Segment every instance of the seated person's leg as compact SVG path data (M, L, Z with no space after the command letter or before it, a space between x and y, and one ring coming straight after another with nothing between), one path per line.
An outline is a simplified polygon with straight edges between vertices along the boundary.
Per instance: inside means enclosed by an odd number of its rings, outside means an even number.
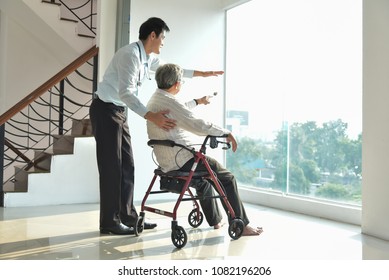
M236 180L233 174L213 158L207 157L207 160L211 168L216 174L218 179L221 183L228 200L231 206L235 213L235 216L243 220L245 227L242 235L259 235L263 231L261 227L254 228L248 225L250 221L247 216L244 206L239 196L239 194ZM228 212L228 207L224 204L222 199L222 204L227 214Z
M209 225L214 227L215 229L220 228L220 223L222 219L222 215L221 214L217 203L217 199L213 198L208 198L206 197L211 197L215 195L212 186L208 181L204 180L196 186L196 192L198 196L203 197L204 197L204 199L200 199L199 202L203 211L205 217Z
M244 223L245 227L242 235L246 236L249 235L259 235L263 230L259 227L255 228L248 226L249 220L246 214L243 204L240 199L235 178L233 174L225 168L213 158L207 157L207 160L211 168L216 174L217 177L221 183L228 200L231 206L235 213L235 216L241 219ZM193 159L187 162L180 170L185 171L190 171L193 164ZM200 163L197 166L196 171L203 171L207 170L204 164ZM205 215L213 215L209 209L209 205L203 210ZM228 213L228 209L222 199L222 204L227 214ZM215 185L211 181L210 184Z

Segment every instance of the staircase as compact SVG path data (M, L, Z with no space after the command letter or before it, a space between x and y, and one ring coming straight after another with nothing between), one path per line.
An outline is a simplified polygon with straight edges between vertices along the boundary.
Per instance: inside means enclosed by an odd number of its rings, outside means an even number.
M93 93L97 85L97 67L93 66L97 60L93 59L66 76L62 77L60 84L52 83L45 93L37 93L41 87L25 98L32 101L17 114L7 119L7 112L0 117L0 125L5 128L5 145L4 160L12 158L18 160L7 166L3 173L2 200L0 206L9 207L65 204L72 203L94 203L98 201L98 175L95 156L95 143L91 133L91 125L88 118L89 108ZM87 48L94 42L95 30L95 12L90 10L91 28L80 28L86 23L80 23L79 18L74 16L72 12L65 13L62 7L72 4L71 8L77 7L86 2L94 3L91 9L96 9L96 0L57 0L53 1L25 0L26 4L37 13L43 12L47 15L47 10L53 9L56 19L59 23L53 24L52 19L48 19L47 24L56 29L57 33L71 40L68 44L75 48L78 52ZM49 114L50 119L45 120L44 115L46 104L50 104ZM20 140L18 135L22 131L28 131L27 140ZM45 83L42 87L62 75L62 71ZM27 128L13 128L18 124L28 124ZM25 149L25 142L29 142L38 142ZM69 36L69 27L73 30L72 40ZM51 103L54 99L58 99L61 104ZM36 136L37 132L46 134ZM28 114L28 120L23 120ZM81 18L88 18L84 14ZM55 135L53 126L57 133Z
M90 119L85 119L83 120L73 120L73 124L70 135L52 135L53 139L53 147L45 150L36 150L34 153L33 161L26 165L18 165L14 166L15 174L14 178L4 184L3 189L5 193L18 192L28 192L28 179L30 174L45 173L51 173L51 165L52 159L56 156L69 155L74 154L74 145L77 137L92 137Z
M89 120L74 121L71 135L61 136L55 136L56 140L54 141L53 148L37 153L35 160L35 166L28 169L23 166L19 166L15 167L15 178L13 182L9 182L4 187L5 196L4 207L36 206L81 203L95 203L99 201L98 193L98 174L95 155L95 143L94 138L90 136L91 129Z

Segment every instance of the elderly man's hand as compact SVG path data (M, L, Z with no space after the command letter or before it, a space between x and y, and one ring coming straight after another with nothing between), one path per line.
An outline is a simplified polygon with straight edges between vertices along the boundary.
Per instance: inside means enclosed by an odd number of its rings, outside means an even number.
M237 149L237 145L238 147L236 140L232 134L230 133L227 137L227 142L231 144L232 151L235 152Z
M210 100L211 96L203 96L202 98L198 99L196 99L198 105L201 104L202 104L206 105L210 103Z

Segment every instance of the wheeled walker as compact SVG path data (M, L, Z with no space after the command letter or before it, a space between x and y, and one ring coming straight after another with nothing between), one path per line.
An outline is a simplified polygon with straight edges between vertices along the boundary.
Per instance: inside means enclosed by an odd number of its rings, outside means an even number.
M228 149L230 144L219 139L227 138L227 134L223 136L206 136L199 150L176 143L171 140L150 140L147 144L151 147L157 145L161 145L171 147L177 146L187 150L194 155L194 163L190 172L176 171L172 171L165 173L158 169L154 169L154 175L142 201L140 214L135 229L135 234L138 235L143 231L143 225L145 217L145 211L151 212L172 218L171 231L172 229L171 237L172 243L178 248L183 248L187 242L187 235L184 228L178 225L177 216L177 211L182 201L193 201L193 209L188 216L188 222L193 228L197 228L203 221L203 217L198 200L203 199L222 199L228 211L227 212L229 223L228 232L230 237L235 240L240 238L243 232L244 224L240 218L235 216L235 213L228 200L223 187L210 167L205 157L206 149L208 145L212 148L217 148L219 144L224 145L223 149ZM169 192L180 194L172 212L145 205L150 195L165 193ZM217 195L210 197L201 197L194 195L190 187L194 188L203 180L212 180L214 184L213 186L216 191ZM196 171L197 166L200 161L205 165L207 171ZM160 190L152 190L158 177L160 180Z

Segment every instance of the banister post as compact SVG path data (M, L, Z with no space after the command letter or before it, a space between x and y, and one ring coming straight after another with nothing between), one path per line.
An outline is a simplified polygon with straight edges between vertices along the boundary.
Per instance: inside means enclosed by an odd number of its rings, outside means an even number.
M60 81L59 100L59 135L63 135L64 131L64 101L65 81L63 80Z
M98 83L98 52L93 58L93 89L93 96L96 91L97 91Z
M5 142L5 124L4 124L0 126L0 168L1 166L0 174L0 207L4 207L4 193L3 189L4 171L4 160Z

